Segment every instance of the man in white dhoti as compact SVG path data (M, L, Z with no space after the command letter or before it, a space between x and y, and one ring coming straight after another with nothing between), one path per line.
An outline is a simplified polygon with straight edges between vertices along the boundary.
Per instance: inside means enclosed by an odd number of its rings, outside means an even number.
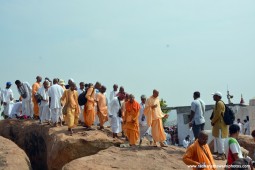
M146 96L144 95L141 96L140 111L139 120L140 136L140 141L139 145L143 144L142 143L143 138L146 137L146 139L150 142L150 146L153 142L153 141L151 133L151 127L148 127L146 118L144 114L145 103L146 101Z
M39 88L37 93L41 96L41 102L39 104L39 115L40 121L39 123L41 124L45 122L45 121L49 122L50 121L50 117L49 100L48 90L49 88L49 83L47 80L43 82L43 86Z
M123 94L119 94L118 97L114 97L112 101L110 103L108 107L109 111L108 109L109 116L111 119L111 125L113 136L113 138L118 137L117 134L121 132L122 132L122 127L121 120L122 122L121 115L121 108L123 101L125 97L125 95Z
M5 119L9 118L10 116L11 111L13 106L13 93L10 87L11 87L12 83L11 85L11 82L7 82L6 84L6 88L2 90L1 95L1 103L4 107L4 115Z
M78 107L80 107L79 121L83 123L81 124L84 124L84 118L83 114L84 110L84 105ZM85 83L84 82L80 82L79 86L80 84L80 88L77 89L78 95L79 95L85 91Z
M28 82L25 82L21 83L20 80L16 80L15 83L17 86L18 91L22 98L22 115L24 115L28 117L29 118L33 118L34 113L33 113L32 96L32 88Z
M49 88L48 93L48 94L50 98L50 108L52 121L55 127L56 127L59 119L60 119L60 123L62 123L62 121L61 117L63 116L62 113L61 101L60 101L62 96L64 92L63 88L59 85L58 84L58 80L56 79L53 80L53 85Z

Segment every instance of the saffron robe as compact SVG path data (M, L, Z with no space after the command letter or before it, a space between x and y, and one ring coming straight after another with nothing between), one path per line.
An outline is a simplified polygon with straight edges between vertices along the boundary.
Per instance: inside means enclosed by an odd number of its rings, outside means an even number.
M163 142L166 140L166 136L163 128L162 117L163 119L164 115L160 107L160 102L158 97L156 98L155 99L152 95L146 102L144 110L144 115L146 116L147 124L150 128L151 125L151 131L153 139L156 142ZM152 109L151 107L155 105L156 103L157 105L157 107Z
M103 126L106 121L108 121L108 114L107 103L106 96L104 94L100 93L98 93L97 96L97 102L98 100L97 105L98 109L97 110L97 114L99 118L100 126Z
M95 91L93 87L90 87L87 91L86 95L87 101L84 108L84 113L83 111L85 125L89 127L93 125L95 120Z
M125 123L125 131L127 136L129 140L130 145L135 145L137 141L139 138L139 122L138 117L139 119L140 104L134 100L132 103L129 101L125 103L125 117L124 115L123 120Z
M183 157L183 162L187 165L194 165L196 166L204 162L207 167L203 169L211 170L213 170L216 169L212 166L214 165L215 166L214 160L212 156L211 152L208 145L207 144L202 146L199 143L197 139L194 143L187 148L186 152ZM193 168L194 170L197 168ZM204 148L204 152L203 150Z

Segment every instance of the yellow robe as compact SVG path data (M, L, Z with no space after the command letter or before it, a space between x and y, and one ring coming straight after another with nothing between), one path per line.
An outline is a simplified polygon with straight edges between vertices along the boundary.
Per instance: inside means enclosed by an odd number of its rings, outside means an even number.
M139 119L138 121L140 110L140 106L138 102L134 101L132 102L134 103L128 102L126 102L125 105L126 110L125 113L125 117L124 115L123 120L125 123L125 132L129 140L130 145L135 145L137 141L139 138Z
M214 160L212 156L211 152L208 145L207 144L202 146L199 144L198 140L196 140L192 145L187 148L186 152L183 157L183 162L187 165L192 165L196 166L204 162L207 167L203 169L211 170L212 168L213 170L216 169L212 166L215 165ZM205 151L204 153L203 149L201 147L203 147ZM196 168L194 167L193 169L195 170Z
M108 111L107 107L106 98L104 94L100 93L97 94L97 99L98 103L97 104L98 108L97 110L97 114L99 118L100 124L100 126L103 126L106 121L108 121Z
M65 91L61 99L66 101L67 109L67 113L65 117L65 120L68 126L68 128L72 128L76 126L78 123L79 118L80 108L78 104L78 92L76 90L72 91L69 89Z
M35 97L35 95L40 87L41 87L40 83L36 82L32 85L32 99L34 106L33 111L34 109L34 114L35 116L39 116L39 106Z
M222 114L223 115L225 111L225 106L223 102L221 101L219 101L215 106L213 113L214 113L213 119L210 121L215 124L214 125L212 129L212 134L213 136L218 138L219 136L219 131L221 128L221 134L222 136L220 137L225 138L229 137L228 136L228 127L224 122Z
M146 102L144 111L144 115L146 116L148 126L151 126L151 130L153 139L155 142L162 142L166 140L166 136L163 128L162 117L163 119L164 115L161 109L160 104L159 98L154 98L152 95ZM157 107L153 109L151 107L156 104L157 104Z
M89 127L93 125L95 120L95 98L94 100L95 96L95 91L93 87L90 87L87 91L86 97L87 99L87 103L85 104L84 111L84 119L85 125Z

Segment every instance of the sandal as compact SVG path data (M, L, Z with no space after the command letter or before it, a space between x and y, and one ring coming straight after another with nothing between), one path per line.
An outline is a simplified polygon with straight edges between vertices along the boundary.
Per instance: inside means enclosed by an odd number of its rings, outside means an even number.
M213 159L217 160L223 160L223 162L226 158L225 154L221 155L219 155Z

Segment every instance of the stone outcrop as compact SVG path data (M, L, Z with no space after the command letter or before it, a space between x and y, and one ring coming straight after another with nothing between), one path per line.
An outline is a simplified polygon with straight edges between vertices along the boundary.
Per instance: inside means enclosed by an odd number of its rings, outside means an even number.
M187 169L187 166L182 162L182 158L185 151L185 149L176 147L174 146L170 146L166 148L161 148L157 147L157 148L149 146L143 146L135 149L131 148L122 148L112 147L105 150L101 151L95 155L84 157L73 161L64 166L62 170L85 169L95 170L102 169L106 170L111 169L124 169L154 170L158 170L181 169Z
M67 163L78 158L95 154L101 150L107 149L112 146L118 146L123 142L119 140L113 140L110 135L110 133L107 129L103 132L98 130L89 131L85 131L83 127L80 127L74 130L75 134L72 136L68 136L67 126L61 127L57 127L53 128L48 125L39 125L38 121L30 120L4 120L0 122L0 135L11 140L17 144L21 148L25 151L30 159L33 169L52 170L56 170L60 169Z
M28 157L25 152L21 149L14 143L8 139L4 138L1 135L0 137L0 170L11 170L15 169L24 170L31 170L31 165Z

